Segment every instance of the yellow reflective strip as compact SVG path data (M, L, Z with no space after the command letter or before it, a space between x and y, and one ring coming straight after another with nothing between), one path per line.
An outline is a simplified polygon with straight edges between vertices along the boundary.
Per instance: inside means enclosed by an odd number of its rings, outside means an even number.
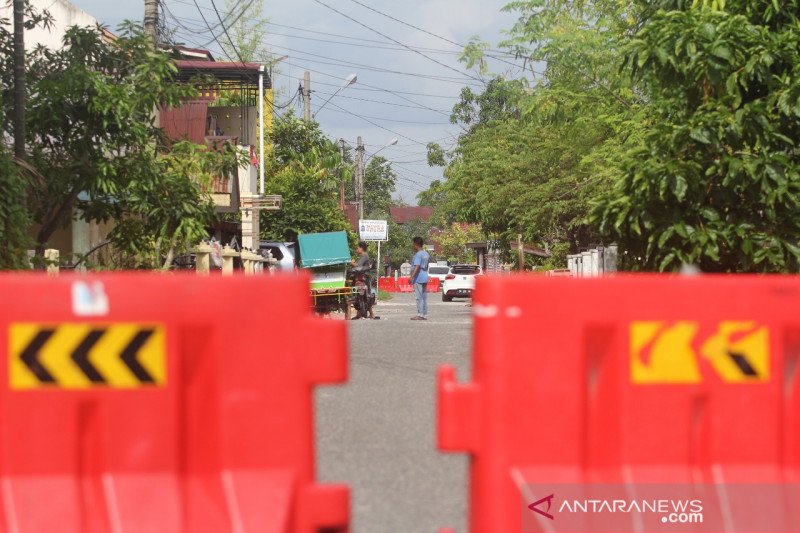
M153 378L156 384L164 386L167 382L166 347L166 336L164 326L152 326L153 333L147 341L142 347L139 352L138 360L142 366Z
M131 339L140 329L137 324L115 324L106 326L107 331L90 352L89 360L106 380L108 387L128 388L137 387L140 383L121 360L121 354Z
M23 350L28 346L35 336L43 328L37 324L17 323L19 324L11 324L9 330L9 383L12 389L25 389L39 387L41 384L37 378L21 360Z
M89 324L71 324L57 326L54 334L40 351L39 360L55 379L56 383L49 386L71 388L87 388L93 384L71 359L72 353L86 337L91 329Z
M702 380L692 342L700 327L694 322L679 322L662 330L663 322L633 322L630 329L631 363L630 372L631 382L638 384L654 384L658 383L685 384L698 383ZM644 353L647 343L651 343L649 353Z
M769 330L765 327L758 327L757 322L747 321L727 321L720 323L718 330L703 343L701 350L701 355L710 362L716 372L724 381L733 383L769 381L770 376L769 361ZM731 338L738 334L746 334L736 341L732 343Z

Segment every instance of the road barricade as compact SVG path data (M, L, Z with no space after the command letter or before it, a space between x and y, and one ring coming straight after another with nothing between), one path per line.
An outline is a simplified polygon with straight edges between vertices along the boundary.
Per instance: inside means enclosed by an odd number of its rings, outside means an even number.
M386 292L398 292L397 284L394 277L381 277L379 280L379 289Z
M615 525L609 527L602 515L571 515L586 510L562 506L576 491L586 495L597 486L625 501L657 489L698 496L705 508L703 531L793 531L799 520L797 492L784 482L800 479L800 364L800 278L713 277L676 278L651 276L580 280L526 276L504 278L487 276L479 278L474 301L475 328L472 382L459 384L452 366L441 367L438 377L438 441L441 451L471 453L470 524L472 533L547 531L656 531L673 516L633 512L614 515ZM758 525L753 518L781 521ZM690 525L667 531L692 531Z
M403 293L413 293L413 287L410 282L410 277L399 277L398 280L398 292Z
M430 277L427 286L427 292L432 293L439 292L441 285L439 278Z
M312 387L322 383L340 383L347 379L346 324L317 319L309 312L308 279L296 276L205 278L189 275L164 276L129 274L92 277L0 276L0 354L0 476L3 500L0 516L0 530L26 532L234 532L305 533L349 530L348 487L315 483Z

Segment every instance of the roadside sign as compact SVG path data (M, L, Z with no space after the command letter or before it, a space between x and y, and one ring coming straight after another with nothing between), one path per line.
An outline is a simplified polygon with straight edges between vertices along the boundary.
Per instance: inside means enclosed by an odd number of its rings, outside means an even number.
M129 389L153 387L164 387L166 383L166 354L165 327L161 324L116 322L92 324L81 322L67 323L11 323L9 331L9 386L16 390L44 388L83 389L98 387Z
M388 224L386 220L359 220L359 234L361 239L365 241L388 241Z

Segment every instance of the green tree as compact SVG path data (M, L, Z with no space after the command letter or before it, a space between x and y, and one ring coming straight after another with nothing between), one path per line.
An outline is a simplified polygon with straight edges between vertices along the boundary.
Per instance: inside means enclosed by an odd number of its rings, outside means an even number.
M29 214L25 206L27 193L24 182L17 167L12 161L12 157L5 146L0 145L0 270L27 268L26 250L30 241L26 231L30 222Z
M509 39L500 45L516 53L540 81L531 83L525 79L494 78L480 95L464 89L460 102L454 107L452 120L466 128L454 150L443 155L448 164L443 194L438 195L437 221L480 223L485 233L507 251L520 232L527 242L550 246L565 263L564 254L595 243L599 238L587 221L592 205L618 174L618 162L625 151L640 144L646 118L645 109L628 77L619 72L627 36L636 23L636 11L624 2L608 1L527 0L510 3L505 10L517 12L520 19L509 32ZM474 64L486 46L473 46L464 52L467 65ZM431 164L441 164L443 152L435 145L428 151Z
M633 37L627 49L627 66L650 101L654 117L642 146L624 158L622 176L594 212L594 219L606 237L620 241L630 269L673 270L688 262L710 272L797 272L800 265L800 157L797 146L800 135L800 43L798 2L753 2L746 0L722 2L688 2L681 0L662 0Z
M266 170L269 176L266 186L268 194L279 194L283 196L283 209L276 212L263 213L261 219L261 237L267 240L295 241L298 234L334 231L349 230L349 225L339 205L339 191L341 164L341 158L337 145L324 135L316 122L309 123L298 119L290 112L276 122L272 138L273 146Z
M30 163L47 180L36 184L36 194L29 197L34 219L41 225L36 237L39 252L57 229L66 225L76 214L88 221L125 220L131 217L157 219L163 212L158 211L159 197L168 182L170 188L195 191L195 195L181 196L181 202L172 203L170 217L184 221L168 239L163 233L163 224L140 224L138 236L153 244L161 243L168 255L178 247L187 247L206 235L199 229L210 221L208 213L194 207L204 202L191 164L170 166L169 181L164 180L164 160L175 160L176 154L166 159L161 130L154 126L153 109L162 106L178 106L196 94L194 86L174 83L176 67L166 54L154 52L139 26L127 24L121 28L120 38L111 45L104 42L100 29L73 27L66 32L63 49L55 51L42 48L32 51L29 70L30 90L28 120ZM123 232L134 224L124 223L110 235L123 250L132 239ZM179 154L191 159L197 151L184 151Z
M391 168L388 160L380 156L372 157L365 170L364 183L364 211L369 217L376 216L386 216L392 204L392 193L394 192L396 183L396 175Z
M263 0L256 0L245 3L241 9L236 9L243 4L238 0L225 0L225 10L228 14L223 20L227 29L227 34L223 33L220 37L221 46L226 56L234 61L257 62L269 63L272 59L272 55L265 44L265 39L268 34L267 30L268 18L264 16L263 11L264 5Z
M438 180L433 180L427 189L421 192L417 196L417 202L419 206L431 207L435 208L444 203L446 196L446 192L443 181Z
M121 215L109 237L119 251L125 253L126 261L122 266L133 267L159 267L166 269L170 267L175 255L188 252L188 248L207 236L207 226L214 218L214 204L209 192L211 180L221 172L232 172L236 164L236 147L227 146L225 153L209 150L205 147L185 141L174 144L170 151L158 155L154 164L143 167L142 171L155 172L146 179L137 179L130 184L124 197L118 201Z
M22 172L21 167L32 169L22 161L15 161L9 148L5 146L5 141L11 138L13 130L12 120L14 56L12 26L11 21L7 19L0 19L0 130L4 137L4 141L0 146L0 270L9 269L29 268L26 251L32 245L27 231L31 221L28 205L28 190L26 177L31 174ZM29 4L25 5L25 29L30 30L36 27L50 28L52 20L48 11L38 11Z
M437 255L438 259L446 260L452 263L469 263L474 262L475 256L475 251L466 248L466 244L472 242L481 242L486 240L480 226L472 224L466 224L454 223L438 234L435 238L439 244L441 250Z
M404 224L397 224L389 219L389 241L382 246L382 255L389 255L392 268L398 268L404 261L409 261L413 255L412 243L412 239L417 236L422 237L427 243L429 240L429 235L431 228L430 223L417 219Z
M158 267L170 264L170 258L207 235L204 228L212 219L208 194L201 187L206 176L235 167L238 157L233 151L223 154L177 145L171 153L164 144L162 131L155 127L153 110L161 106L178 106L197 94L194 86L175 83L176 66L165 54L154 51L138 25L124 24L115 43L106 43L100 28L69 28L59 51L38 47L28 53L28 102L27 125L29 154L20 167L30 193L26 196L13 182L14 172L0 171L5 186L18 205L14 219L3 217L11 229L5 234L15 241L10 249L21 250L21 236L30 229L21 213L23 206L36 228L35 246L40 255L54 232L78 216L87 221L113 221L117 224L110 237L125 266ZM0 31L0 61L8 65L11 46L8 31ZM2 98L4 131L8 134L9 109L6 97ZM5 96L10 83L5 72L0 78ZM0 167L7 161L0 156Z

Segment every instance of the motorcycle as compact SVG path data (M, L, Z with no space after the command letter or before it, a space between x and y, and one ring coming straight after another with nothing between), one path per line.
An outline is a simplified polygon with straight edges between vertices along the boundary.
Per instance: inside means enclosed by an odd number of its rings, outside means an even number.
M372 307L375 305L376 299L375 291L371 290L369 284L368 273L363 271L350 270L348 274L352 287L352 295L350 302L356 310L356 315L353 319L366 318L370 318Z

